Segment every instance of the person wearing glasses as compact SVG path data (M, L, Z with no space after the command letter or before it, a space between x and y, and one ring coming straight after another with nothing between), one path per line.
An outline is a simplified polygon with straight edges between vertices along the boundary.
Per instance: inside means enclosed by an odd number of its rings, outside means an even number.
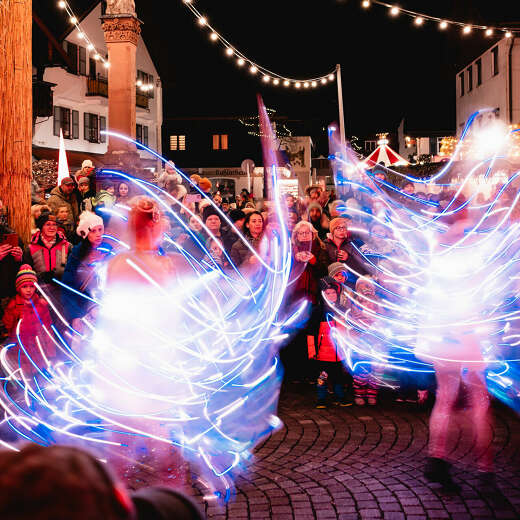
M354 289L357 278L361 275L369 274L363 262L363 255L358 249L363 244L358 241L354 244L349 233L346 218L336 218L330 221L329 228L330 232L324 244L327 260L327 266L336 262L340 262L346 265L348 269L346 284Z

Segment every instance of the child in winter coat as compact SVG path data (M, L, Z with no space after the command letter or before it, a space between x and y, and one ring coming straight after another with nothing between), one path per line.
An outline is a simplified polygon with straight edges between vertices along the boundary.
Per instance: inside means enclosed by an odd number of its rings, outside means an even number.
M316 408L327 408L328 381L332 384L335 396L335 402L341 406L351 406L350 402L345 399L343 364L344 354L335 341L333 330L337 334L347 333L345 327L334 319L334 314L343 310L339 306L339 297L342 287L332 278L326 277L320 280L321 297L320 302L310 319L309 334L307 338L309 358L315 360L320 374L317 383L317 401Z
M49 338L43 327L51 332L52 321L47 302L35 293L36 289L35 284L37 277L30 265L23 264L16 277L15 285L17 294L8 302L3 318L3 322L8 332L10 342L15 343L16 347L11 348L13 354L8 357L15 360L13 369L21 368L23 375L27 378L36 374L38 370L47 368L47 360L51 361L56 355L56 349L54 344ZM17 334L19 322L19 341ZM18 366L18 354L20 361Z
M380 368L368 358L357 354L353 356L353 377L354 401L356 405L361 406L367 403L372 406L377 404L378 388L382 374ZM352 305L351 310L351 317L354 323L358 324L360 328L365 329L369 328L375 322L375 316L373 315L378 313L379 307L376 301L376 296L375 287L372 279L368 277L359 277L356 283L355 290L355 301ZM354 339L352 340L356 341L355 336L361 334L353 331Z

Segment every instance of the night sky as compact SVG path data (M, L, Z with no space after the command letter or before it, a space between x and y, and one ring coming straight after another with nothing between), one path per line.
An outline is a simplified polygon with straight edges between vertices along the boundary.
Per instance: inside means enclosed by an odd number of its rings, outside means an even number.
M401 118L406 115L410 126L417 129L455 130L455 72L493 42L478 30L469 36L462 36L459 29L453 27L444 32L439 31L433 22L427 22L423 28L416 28L409 17L389 18L386 8L373 5L369 10L362 9L360 0L300 0L226 1L194 0L195 4L215 28L245 54L264 66L281 74L295 77L320 75L342 63L347 134L363 134L385 130L395 130ZM256 111L255 94L260 91L267 105L283 115L298 119L311 118L327 123L337 118L337 98L335 84L312 91L298 91L264 85L223 54L222 47L210 42L208 29L202 30L181 0L164 2L136 0L136 10L144 23L143 34L163 81L165 97L165 118L185 116L220 116L252 114ZM399 4L403 7L437 16L488 25L520 20L520 10L515 1L449 0L410 0Z

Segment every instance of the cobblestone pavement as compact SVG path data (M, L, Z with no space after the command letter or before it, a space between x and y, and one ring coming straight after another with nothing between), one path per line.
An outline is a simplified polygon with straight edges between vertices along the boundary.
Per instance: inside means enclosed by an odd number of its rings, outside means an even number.
M426 456L429 410L421 410L415 405L387 401L375 407L330 408L325 410L314 409L313 387L301 384L290 386L283 391L280 401L279 414L285 426L259 446L249 471L236 480L236 497L226 506L203 504L208 518L238 520L243 518L287 520L328 519L382 519L389 520L454 519L520 519L520 418L501 405L495 405L494 445L496 453L496 486L487 489L480 486L472 464L472 436L464 409L458 413L453 429L450 458L454 465L453 477L461 486L460 493L444 493L438 484L429 484L422 475ZM197 500L203 505L201 496Z

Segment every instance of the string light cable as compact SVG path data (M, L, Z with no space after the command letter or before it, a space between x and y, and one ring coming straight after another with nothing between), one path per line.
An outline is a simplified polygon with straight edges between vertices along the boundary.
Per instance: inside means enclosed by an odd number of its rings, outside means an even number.
M109 61L103 57L103 55L98 51L86 32L82 28L79 21L78 17L74 13L68 2L65 0L59 0L57 4L60 9L64 10L69 17L70 23L75 27L78 32L78 38L86 43L86 48L88 52L92 53L94 59L102 62L104 67L108 69L110 65Z
M210 33L209 37L212 42L219 43L225 48L224 53L231 58L235 58L237 66L243 68L248 68L251 74L261 77L263 82L275 86L281 86L304 90L324 86L336 79L335 68L331 71L323 75L304 79L291 77L279 74L261 65L248 57L234 46L220 33L209 23L208 18L201 13L193 4L193 0L181 0L184 5L189 9L194 16L199 26L204 29L207 29Z
M80 24L79 20L66 0L59 0L57 4L59 8L64 10L69 17L69 21L74 25L78 32L78 38L86 43L86 48L88 52L92 53L94 59L102 62L104 66L107 70L110 66L110 62L98 51L86 32L83 29ZM143 83L142 79L136 79L136 86L143 92L147 92L153 89L153 85L151 84Z
M370 8L373 4L378 6L387 8L391 17L396 17L402 14L414 19L414 25L419 26L423 26L426 21L436 22L440 30L446 30L450 25L460 27L464 35L470 34L474 29L484 31L486 36L492 36L496 33L503 33L506 38L519 35L520 31L503 27L489 26L463 22L459 21L435 16L403 8L395 4L391 4L380 0L362 0L361 5L364 9Z

